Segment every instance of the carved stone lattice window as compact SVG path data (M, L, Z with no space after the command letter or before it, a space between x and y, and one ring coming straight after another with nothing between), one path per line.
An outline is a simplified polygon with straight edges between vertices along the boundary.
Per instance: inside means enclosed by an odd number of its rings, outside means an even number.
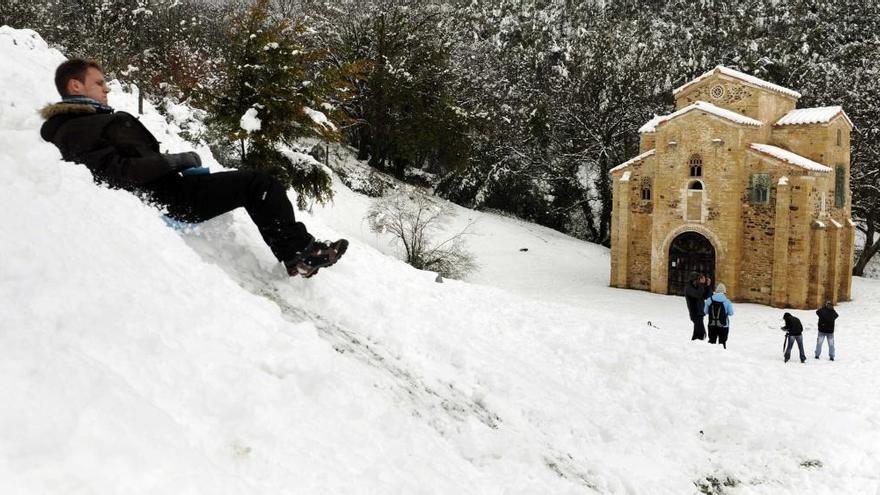
M725 102L731 104L736 103L747 98L751 96L750 92L742 86L733 86L726 91Z
M845 171L842 164L837 164L835 171L835 208L843 208L845 201Z
M719 99L723 97L725 93L724 87L720 85L715 85L717 86L712 87L710 91L710 96L714 99Z
M648 178L643 178L641 186L641 199L645 201L651 201L651 180Z
M692 155L689 160L690 174L691 177L702 177L702 158L698 155Z
M770 188L770 181L771 175L766 173L758 173L756 174L752 174L751 179L751 202L755 204L769 204Z

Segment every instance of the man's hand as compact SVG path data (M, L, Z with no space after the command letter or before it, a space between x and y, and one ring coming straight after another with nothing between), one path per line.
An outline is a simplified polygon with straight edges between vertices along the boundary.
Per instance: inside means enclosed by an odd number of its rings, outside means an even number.
M194 152L186 152L182 153L165 154L164 157L173 171L180 172L187 169L201 166L201 160L198 154Z

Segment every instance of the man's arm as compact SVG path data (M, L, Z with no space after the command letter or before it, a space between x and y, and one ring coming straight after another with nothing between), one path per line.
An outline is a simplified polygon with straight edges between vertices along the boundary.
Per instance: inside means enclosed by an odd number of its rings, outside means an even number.
M125 186L139 186L153 181L171 173L175 173L193 167L199 166L201 162L197 154L192 152L173 154L162 154L158 153L142 157L122 157L114 146L107 146L73 157L74 161L85 163L100 179L105 180L112 185Z

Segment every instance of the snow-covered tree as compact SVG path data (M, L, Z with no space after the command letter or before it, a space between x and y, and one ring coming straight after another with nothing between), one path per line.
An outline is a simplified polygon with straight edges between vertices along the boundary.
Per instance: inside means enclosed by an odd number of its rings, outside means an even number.
M451 90L454 78L449 61L450 42L447 37L451 20L439 5L412 0L335 1L332 7L323 11L330 51L343 62L359 69L352 72L350 81L356 88L355 96L344 106L355 123L346 133L351 144L358 148L361 159L368 159L371 166L405 179L408 169L425 169L436 173L458 166L466 155L467 116L456 104Z
M242 168L268 172L299 192L300 208L309 197L323 203L332 197L330 178L324 169L309 161L292 161L282 150L283 145L291 146L295 139L307 136L317 136L327 139L337 139L337 127L322 111L322 96L317 85L310 77L309 67L317 54L303 47L300 39L307 30L306 26L286 19L275 19L270 15L269 0L258 0L245 10L236 12L229 18L220 71L206 89L209 117L208 123L217 142L230 144L234 143Z

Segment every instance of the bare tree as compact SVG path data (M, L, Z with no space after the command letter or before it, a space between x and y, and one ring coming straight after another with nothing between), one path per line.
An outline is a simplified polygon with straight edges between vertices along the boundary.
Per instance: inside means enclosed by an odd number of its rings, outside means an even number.
M441 202L415 189L401 189L388 196L376 199L369 210L366 217L373 232L391 234L403 248L406 262L416 268L434 271L447 278L460 279L477 268L473 255L466 250L463 240L474 222L470 222L463 230L440 242L435 242L434 237L446 227L453 216L453 209L450 204Z

